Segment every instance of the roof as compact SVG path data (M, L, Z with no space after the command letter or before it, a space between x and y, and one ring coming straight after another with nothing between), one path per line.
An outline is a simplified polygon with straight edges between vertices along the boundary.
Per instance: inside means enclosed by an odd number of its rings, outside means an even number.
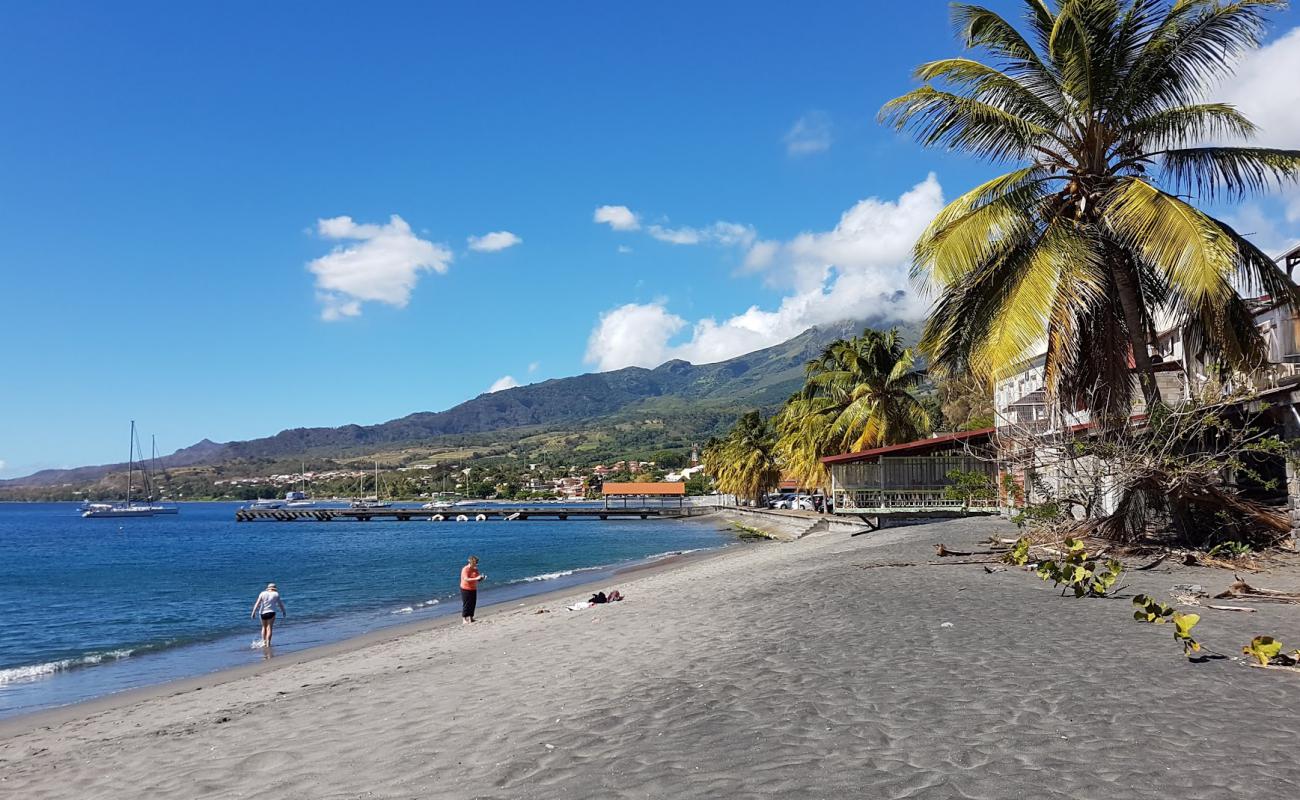
M685 496L685 484L681 482L627 482L623 483L613 482L603 484L602 491L604 495L645 495L668 496Z
M983 438L989 438L995 429L991 427L976 430L951 433L905 443L875 448L857 452L821 458L822 463L828 464L847 463L866 460L884 455L899 455L907 453L919 453L948 444Z

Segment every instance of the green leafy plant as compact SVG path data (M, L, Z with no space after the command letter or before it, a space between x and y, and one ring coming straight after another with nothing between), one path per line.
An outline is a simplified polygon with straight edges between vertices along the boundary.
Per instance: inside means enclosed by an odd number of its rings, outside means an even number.
M1172 622L1174 626L1174 638L1183 645L1185 655L1189 657L1194 653L1198 653L1202 647L1191 635L1192 630L1200 620L1200 614L1186 614L1179 612L1174 612L1172 616Z
M1248 555L1252 553L1253 549L1249 544L1234 540L1232 541L1227 541L1217 544L1209 550L1208 555L1225 557L1236 558Z
M1071 590L1076 597L1106 597L1123 572L1122 563L1115 559L1108 559L1099 569L1097 557L1088 555L1083 543L1076 539L1068 538L1063 541L1067 552L1061 560L1041 562L1035 573L1043 580L1050 580L1057 586L1062 586L1062 596Z
M1159 602L1145 594L1139 594L1132 599L1133 605L1137 607L1133 615L1134 619L1138 621L1156 624L1165 624L1174 613L1174 608Z
M1029 560L1030 543L1027 537L1020 537L1009 551L1002 556L1001 560L1005 563L1016 566L1023 566L1027 564Z
M1282 643L1273 637L1269 636L1255 636L1250 643L1242 648L1243 654L1250 656L1260 665L1267 665L1281 653Z

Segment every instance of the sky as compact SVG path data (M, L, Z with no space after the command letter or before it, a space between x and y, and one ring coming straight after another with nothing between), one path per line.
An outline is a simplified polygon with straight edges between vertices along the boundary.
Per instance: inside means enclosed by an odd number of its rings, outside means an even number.
M923 61L958 54L946 3L780 2L480 3L13 3L5 5L0 70L0 329L5 355L0 381L0 478L44 469L125 460L129 419L165 453L198 441L251 439L291 427L366 424L449 407L485 392L552 378L682 358L698 363L720 360L784 340L817 323L852 317L889 322L924 318L928 305L908 285L908 249L942 203L994 172L961 154L927 151L875 122L880 105L912 87L911 70ZM1276 14L1268 42L1217 95L1242 107L1274 146L1300 146L1300 79L1300 25L1300 10ZM1273 252L1300 238L1300 192L1290 190L1218 211Z

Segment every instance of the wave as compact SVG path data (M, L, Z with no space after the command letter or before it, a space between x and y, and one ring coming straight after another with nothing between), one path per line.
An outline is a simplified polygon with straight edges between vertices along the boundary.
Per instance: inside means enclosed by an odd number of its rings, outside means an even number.
M667 551L660 553L646 556L645 560L652 561L704 551L711 548L697 548L691 549Z
M87 654L83 656L38 664L5 669L0 669L0 685L38 680L54 674L84 667L92 666L108 661L118 661L129 657L137 650L131 649L118 649L114 650Z

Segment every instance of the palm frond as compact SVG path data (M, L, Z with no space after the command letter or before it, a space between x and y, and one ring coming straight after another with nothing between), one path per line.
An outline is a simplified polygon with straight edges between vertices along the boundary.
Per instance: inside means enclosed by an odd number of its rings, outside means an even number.
M1104 224L1122 246L1137 253L1164 271L1169 281L1193 302L1223 297L1227 289L1226 279L1235 271L1235 245L1212 218L1181 200L1135 178L1121 179L1107 198L1101 212Z
M924 85L885 104L878 115L881 121L897 130L910 132L924 147L940 146L967 151L975 155L1000 160L1025 157L1034 152L1034 145L1056 139L1055 134L1049 129L988 103Z
M1300 182L1300 150L1240 147L1201 147L1161 151L1152 155L1160 157L1162 173L1175 190L1194 191L1200 198L1212 202L1219 199L1236 200L1249 194L1262 192L1288 182Z

